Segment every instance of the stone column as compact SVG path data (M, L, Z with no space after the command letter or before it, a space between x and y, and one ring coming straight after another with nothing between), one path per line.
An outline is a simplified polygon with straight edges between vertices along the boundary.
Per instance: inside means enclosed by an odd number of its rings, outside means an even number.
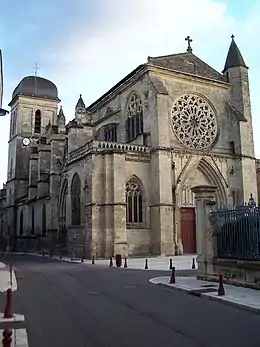
M114 222L114 254L121 254L123 257L128 255L128 251L126 229L126 213L125 190L125 183L126 179L125 170L125 156L124 152L113 153L113 171L114 169L113 185L114 193L113 191L114 201L114 212L113 216Z
M31 147L31 152L29 166L29 179L28 194L28 198L31 199L37 196L37 190L38 170L38 152L37 147Z
M171 153L166 151L158 151L151 154L151 173L153 189L151 191L150 218L151 224L151 250L152 254L173 255L174 253L174 241L173 210L172 181L172 172Z
M105 180L104 167L104 156L92 154L92 183L91 187L92 191L92 254L97 258L104 257L105 249L105 243L104 220L104 208L103 204L104 198L104 184Z
M41 142L41 143L38 147L38 197L40 198L49 196L50 191L49 190L49 184L50 164L50 153L51 155L50 147L47 143L46 145L46 139L42 137Z
M210 216L210 210L214 207L216 203L215 194L217 190L217 187L208 185L203 185L199 186L192 187L192 191L195 195L196 209L196 234L197 252L198 254L197 259L199 275L197 276L200 278L207 278L213 275L213 259L215 255L215 238L213 234L213 227Z
M113 168L113 152L109 152L104 155L105 165L105 192L104 190L105 198L105 204L104 208L105 220L105 257L108 258L112 256L114 252L114 212L113 214L114 208L114 191Z
M50 173L50 190L51 194L50 205L50 229L54 231L58 231L59 225L58 223L59 219L59 212L58 208L61 179L60 172L61 174L61 165L63 158L63 154L65 142L63 135L59 135L53 134L51 140L51 144Z

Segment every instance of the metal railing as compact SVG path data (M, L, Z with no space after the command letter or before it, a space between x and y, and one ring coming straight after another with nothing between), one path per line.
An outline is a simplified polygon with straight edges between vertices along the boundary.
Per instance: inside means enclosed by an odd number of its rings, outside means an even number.
M211 217L212 215L217 241L217 254L219 258L227 258L241 260L260 260L260 208L249 204L244 206L239 206L233 209L221 209L211 212Z

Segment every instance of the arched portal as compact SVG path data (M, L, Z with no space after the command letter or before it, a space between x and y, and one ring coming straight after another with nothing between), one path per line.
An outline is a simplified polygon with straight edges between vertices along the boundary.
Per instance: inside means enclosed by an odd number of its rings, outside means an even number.
M177 231L179 242L182 246L182 252L187 254L190 253L196 253L196 217L194 193L192 193L192 187L200 185L213 185L218 187L216 194L216 202L218 206L227 206L227 194L225 181L220 172L218 172L208 160L202 158L189 167L182 175L182 179L176 190L176 205L179 207L178 212L180 213L179 218L180 222L178 231Z

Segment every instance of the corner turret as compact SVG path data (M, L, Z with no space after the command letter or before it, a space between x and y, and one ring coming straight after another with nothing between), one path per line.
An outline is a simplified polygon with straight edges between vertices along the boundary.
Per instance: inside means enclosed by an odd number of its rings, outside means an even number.
M229 68L236 67L243 67L248 69L248 67L246 65L242 55L234 39L234 35L232 35L231 38L232 39L227 56L223 72L224 74Z

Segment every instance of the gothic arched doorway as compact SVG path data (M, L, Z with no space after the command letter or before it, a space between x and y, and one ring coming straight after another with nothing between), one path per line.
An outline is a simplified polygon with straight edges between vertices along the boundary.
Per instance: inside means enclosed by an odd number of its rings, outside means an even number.
M181 240L183 253L188 254L197 253L196 244L196 240L197 238L196 233L201 231L196 231L196 215L194 194L191 190L192 187L200 185L213 185L218 187L216 194L216 199L217 205L226 205L226 194L223 182L223 180L209 162L202 158L189 168L184 175L183 179L178 192L179 199L178 204L180 208L180 227L179 236Z

